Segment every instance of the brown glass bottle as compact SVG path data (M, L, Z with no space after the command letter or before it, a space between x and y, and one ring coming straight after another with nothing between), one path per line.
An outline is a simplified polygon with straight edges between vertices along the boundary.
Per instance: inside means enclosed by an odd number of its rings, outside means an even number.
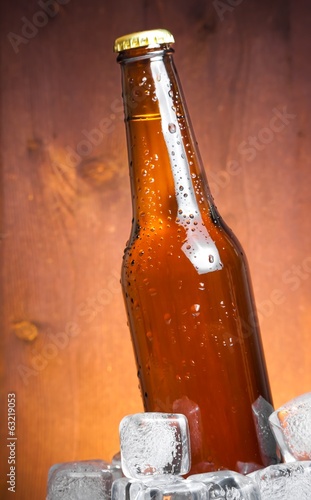
M116 42L115 50L119 52L118 61L121 65L133 208L132 232L125 251L122 269L122 284L145 410L184 413L189 419L192 451L192 472L215 470L221 468L242 471L245 464L263 464L251 407L260 396L271 403L271 397L246 261L239 243L218 214L210 194L179 81L175 70L169 36L161 38L157 31L123 37Z

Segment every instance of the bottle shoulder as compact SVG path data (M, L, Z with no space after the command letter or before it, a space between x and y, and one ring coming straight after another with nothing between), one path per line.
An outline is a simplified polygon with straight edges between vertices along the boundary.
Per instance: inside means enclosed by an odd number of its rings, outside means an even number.
M186 219L182 221L178 219L166 223L162 220L151 223L140 225L134 223L131 236L124 253L123 267L138 272L162 272L167 273L168 268L175 275L188 273L201 274L223 270L229 267L246 267L245 257L241 245L233 233L220 217L215 221L203 217L199 219Z

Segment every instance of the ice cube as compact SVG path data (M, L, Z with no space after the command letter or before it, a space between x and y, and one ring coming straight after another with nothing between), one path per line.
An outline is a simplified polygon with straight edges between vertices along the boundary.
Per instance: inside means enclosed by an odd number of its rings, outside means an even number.
M162 476L156 478L150 476L142 480L123 478L114 482L112 490L112 500L206 500L207 489L203 483L186 480L177 476Z
M113 481L121 477L122 473L121 468L112 466L108 462L101 460L92 460L88 461L67 462L53 465L50 469L48 475L48 483L47 500L88 500L92 497L92 500L107 500L111 498L111 490Z
M182 414L186 416L188 422L191 439L191 454L193 458L197 459L196 462L200 461L202 452L202 443L203 437L201 412L198 404L189 399L187 396L183 396L183 397L174 401L172 405L172 409L174 413Z
M121 455L120 451L116 453L112 458L111 463L113 466L121 468Z
M269 465L278 463L279 461L277 454L276 442L269 423L269 417L274 411L272 405L261 396L259 396L252 406L253 416L257 435L258 439L261 457L264 466L269 466Z
M310 500L311 496L311 461L302 461L291 463L272 465L259 471L254 472L248 476L258 484L262 500Z
M125 476L139 479L150 475L157 476L165 475L169 474L174 475L179 475L186 474L190 469L190 451L189 432L187 420L185 416L181 414L175 414L147 412L127 416L123 418L120 425L121 459L122 469Z
M298 460L311 460L311 393L306 393L288 402L277 410L270 416L269 420L271 428L276 438L285 462L292 462Z
M137 492L143 488L143 485L140 485L140 481L136 479L131 479L124 477L119 479L118 479L113 482L111 496L111 500L130 500L130 498L136 498Z
M193 475L189 476L187 480L196 481L204 484L207 488L207 493L206 500L214 499L229 500L260 500L259 490L257 484L249 477L247 477L233 471L226 470L224 471L220 471Z

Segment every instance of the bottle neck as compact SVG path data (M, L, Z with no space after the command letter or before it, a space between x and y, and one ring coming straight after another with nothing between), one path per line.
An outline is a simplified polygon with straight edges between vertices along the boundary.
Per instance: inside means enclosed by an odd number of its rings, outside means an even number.
M193 214L199 210L199 204L206 208L206 201L209 211L213 205L187 110L173 60L172 49L148 51L142 49L132 51L132 57L121 58L122 72L122 82L132 187L132 193L135 197L134 204L134 216L139 206L145 208L148 203L148 199L145 195L160 189L162 197L166 193L168 202L167 209L172 205L177 205L177 212L182 210L185 215Z
M221 268L218 253L208 233L208 226L217 222L218 216L210 194L180 85L174 65L171 49L149 51L141 49L131 50L131 57L118 56L122 66L122 80L131 182L134 220L133 233L140 228L149 228L153 231L173 225L184 229L186 235L193 231L192 237L186 236L187 243L191 238L192 244L185 244L184 252L193 255L193 248L197 248L195 259L200 260L197 256L198 251L203 258L202 272ZM201 248L207 245L209 254L209 265L205 266L206 258ZM215 251L210 253L211 246Z

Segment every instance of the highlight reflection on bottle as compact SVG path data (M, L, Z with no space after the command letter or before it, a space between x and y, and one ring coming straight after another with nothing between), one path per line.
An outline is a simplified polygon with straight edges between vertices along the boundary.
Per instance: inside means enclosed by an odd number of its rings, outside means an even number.
M129 242L125 251L122 269L122 285L136 359L142 394L146 411L181 412L188 416L192 446L192 473L223 468L239 470L239 464L253 464L254 469L263 465L251 405L260 397L272 403L246 261L238 242L219 215L210 194L173 61L172 34L159 30L126 36L117 40L115 48L122 70L122 79L133 204L133 223Z

